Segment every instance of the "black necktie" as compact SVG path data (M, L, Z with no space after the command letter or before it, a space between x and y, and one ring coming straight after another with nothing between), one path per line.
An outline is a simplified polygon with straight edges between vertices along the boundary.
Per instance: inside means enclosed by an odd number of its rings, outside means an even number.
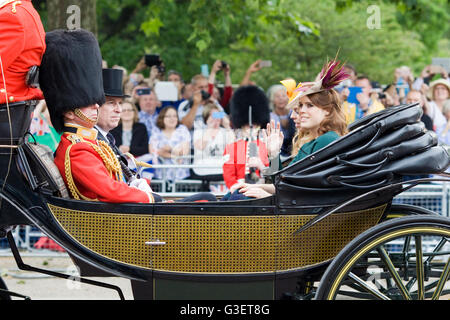
M108 132L106 137L107 137L108 140L111 145L111 146L115 146L115 140L114 136L110 133Z

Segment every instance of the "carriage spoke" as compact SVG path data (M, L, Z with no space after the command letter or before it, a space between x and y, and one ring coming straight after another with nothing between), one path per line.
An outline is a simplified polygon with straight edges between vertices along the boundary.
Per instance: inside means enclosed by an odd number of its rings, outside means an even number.
M408 254L411 240L411 236L407 236L405 239L404 245L402 250L403 256L406 259L408 259ZM406 271L404 274L404 280L407 281L408 279L408 274ZM408 285L405 287L409 288Z
M395 269L395 267L393 264L386 251L383 247L378 247L377 250L382 260L385 264L393 278L398 288L403 296L406 300L411 300L411 296L409 295L408 291L405 286L404 286L400 277L400 276Z
M357 276L351 272L348 275L351 280L352 280L369 293L373 295L379 299L384 300L390 300L387 296L376 290L375 290L368 285L367 283Z
M434 300L440 299L439 298L440 296L447 280L449 278L450 270L450 258L449 258L442 273L435 290L431 299Z
M422 249L422 237L418 234L415 238L416 260L416 273L418 288L417 290L418 300L424 300L425 295L424 294L424 267Z
M447 241L444 237L440 241L433 250L428 256L425 262L426 263L431 263L432 260L437 254L444 246ZM406 286L408 288L410 288L415 284L416 280L415 278L414 278L410 280ZM444 252L440 254L447 254ZM406 272L405 273L405 277L407 277Z

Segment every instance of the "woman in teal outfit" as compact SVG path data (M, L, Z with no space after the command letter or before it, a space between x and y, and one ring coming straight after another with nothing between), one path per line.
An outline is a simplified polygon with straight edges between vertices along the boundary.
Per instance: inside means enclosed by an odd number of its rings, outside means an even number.
M290 99L288 107L292 109L291 117L295 124L297 133L293 140L292 154L294 157L290 165L323 148L347 133L345 117L341 106L341 102L338 94L333 88L340 82L346 79L348 75L344 73L343 68L337 61L333 60L325 65L315 82L301 83L295 87L295 80L285 80L281 82L287 89L287 93ZM275 188L273 184L248 184L242 183L229 191L243 195L247 198L260 198L269 196L275 193ZM279 125L275 126L273 121L267 127L266 131L267 149L272 162L279 163L278 156L283 138Z

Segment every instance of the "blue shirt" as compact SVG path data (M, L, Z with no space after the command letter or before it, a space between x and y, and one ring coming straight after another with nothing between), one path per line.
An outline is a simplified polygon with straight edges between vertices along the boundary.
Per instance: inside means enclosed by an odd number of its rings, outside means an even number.
M156 112L152 115L148 114L147 112L141 111L139 113L139 122L143 123L146 127L149 137L150 137L152 132L156 126L156 120L158 116L158 113Z

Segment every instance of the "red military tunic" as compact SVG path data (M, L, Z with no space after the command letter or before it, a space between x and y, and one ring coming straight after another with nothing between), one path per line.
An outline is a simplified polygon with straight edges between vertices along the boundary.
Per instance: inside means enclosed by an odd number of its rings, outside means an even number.
M26 86L26 76L30 68L34 65L40 66L41 61L46 47L45 40L45 32L39 15L33 6L30 0L13 1L7 0L0 0L0 54L2 65L0 69L0 105L6 102L6 92L9 103L13 102L29 100L39 100L43 99L43 94L39 89ZM3 76L5 78L6 86L3 80Z
M247 148L249 143L245 140L241 139L233 143L228 144L225 148L224 155L229 155L228 160L224 163L223 168L223 175L226 186L229 188L235 184L241 179L245 179L246 169L246 164L248 159ZM258 153L261 160L264 166L269 166L268 153L265 144L259 140L255 140L258 146ZM260 176L259 169L255 172Z
M81 194L87 198L105 202L120 203L128 202L139 203L147 203L151 202L149 196L144 191L128 186L125 182L115 180L110 174L106 168L102 159L90 144L82 141L74 144L69 152L71 171L75 185ZM68 183L65 171L65 156L67 148L73 144L68 140L68 136L73 135L73 133L64 133L61 138L61 141L55 153L55 157L54 161L60 172L67 187ZM97 144L96 140L83 137L84 140L92 143Z

